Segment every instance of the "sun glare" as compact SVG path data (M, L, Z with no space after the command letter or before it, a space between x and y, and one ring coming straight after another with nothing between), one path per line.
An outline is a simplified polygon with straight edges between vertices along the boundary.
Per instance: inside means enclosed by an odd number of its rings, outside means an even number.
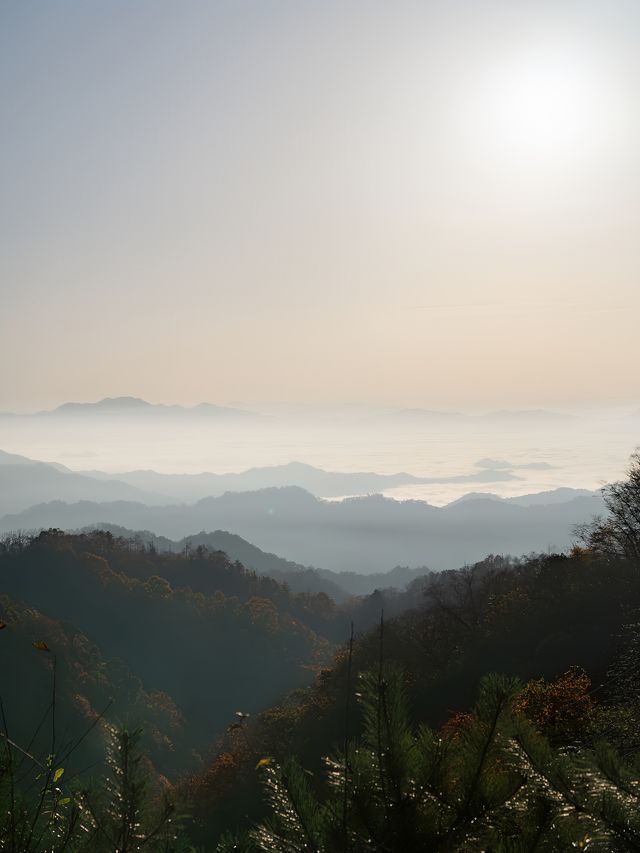
M478 154L484 159L494 160L503 165L511 164L532 168L558 165L562 167L591 159L601 147L607 132L607 88L604 74L600 70L595 59L577 50L556 47L530 49L497 61L474 82L470 109L465 123L472 119L467 131Z

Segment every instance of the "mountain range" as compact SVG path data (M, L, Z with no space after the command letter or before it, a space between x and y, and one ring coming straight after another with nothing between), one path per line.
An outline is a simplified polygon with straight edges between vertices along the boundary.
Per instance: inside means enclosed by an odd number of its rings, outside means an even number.
M570 424L578 418L574 415L541 409L525 410L499 410L478 414L422 408L393 408L345 407L337 410L329 409L309 410L302 406L277 407L268 415L240 408L225 406L204 402L191 406L172 404L152 403L135 396L105 397L95 402L66 402L52 409L26 413L2 412L0 417L25 418L70 418L87 416L100 417L125 417L132 418L152 416L182 418L250 419L265 418L287 419L291 417L344 417L377 421L394 420L423 423L444 424L458 423L462 424L487 423L515 426L519 424L537 426Z
M372 472L332 472L298 462L282 465L250 469L239 473L218 474L206 472L195 474L167 474L149 470L132 471L114 474L94 470L77 472L57 463L47 463L0 451L0 514L19 512L36 504L56 500L73 501L86 500L99 502L121 500L155 504L168 504L174 502L194 502L210 496L220 496L229 491L239 492L286 486L298 486L318 497L337 497L375 493L402 485L449 483L489 484L520 479L512 471L501 468L481 467L467 474L436 477L419 477L403 472L395 474L380 474Z
M195 474L167 474L149 470L132 471L114 474L107 474L97 471L87 471L82 473L101 480L114 479L143 490L171 496L178 500L193 501L206 497L221 495L228 491L251 491L266 488L288 486L297 486L319 497L343 497L378 492L400 486L453 483L492 483L519 480L518 476L509 470L484 468L465 474L431 477L420 477L404 472L389 474L370 472L338 472L328 471L300 462L295 461L282 465L252 468L238 473L217 474L206 472Z
M241 419L249 419L259 417L256 413L230 407L216 405L204 402L190 407L151 403L141 398L129 396L107 397L95 402L67 402L51 410L45 410L24 414L19 414L7 412L1 413L0 417L23 418L47 418L106 417L110 418L117 417L127 418L138 417Z
M62 465L46 463L30 459L26 457L0 451L0 513L21 511L37 503L56 499L68 501L88 500L99 501L112 501L117 500L138 501L148 504L167 503L172 497L159 495L150 490L142 489L120 480L108 478L104 480L74 472Z
M91 533L97 530L107 531L116 537L132 542L138 542L162 552L187 553L202 546L211 551L219 551L247 568L285 583L292 592L313 594L322 592L340 604L351 596L369 595L377 589L404 589L410 582L429 573L426 567L411 568L398 566L386 572L365 575L353 572L337 572L317 567L305 566L264 551L237 535L221 530L187 536L177 541L146 531L136 531L116 524L101 523L83 528L77 532L83 534Z
M426 566L433 570L456 567L476 559L478 554L519 554L567 548L571 544L573 526L586 522L605 509L599 493L580 495L560 503L535 503L523 505L506 500L479 498L436 507L421 501L397 501L377 495L334 501L323 500L298 487L281 487L206 498L192 505L153 506L129 501L65 503L57 500L0 518L0 531L56 527L68 530L109 522L178 539L197 531L226 530L241 536L267 552L272 552L298 564L365 573L385 572L393 565Z

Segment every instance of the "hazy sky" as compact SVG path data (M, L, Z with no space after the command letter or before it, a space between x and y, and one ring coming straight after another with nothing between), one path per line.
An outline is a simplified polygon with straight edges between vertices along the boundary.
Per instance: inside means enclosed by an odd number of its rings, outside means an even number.
M0 408L36 408L69 400L133 393L157 401L341 401L465 407L559 405L601 400L640 401L640 286L640 5L635 2L517 2L402 2L121 0L4 0L0 6L0 252L2 299L0 317Z

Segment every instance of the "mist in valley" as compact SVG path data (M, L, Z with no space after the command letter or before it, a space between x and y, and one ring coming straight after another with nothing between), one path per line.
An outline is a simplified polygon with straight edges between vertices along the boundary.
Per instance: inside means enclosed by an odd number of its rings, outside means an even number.
M536 0L345 2L29 2L0 3L0 178L0 850L12 853L456 853L640 849L640 406L639 363L640 7L631 3Z

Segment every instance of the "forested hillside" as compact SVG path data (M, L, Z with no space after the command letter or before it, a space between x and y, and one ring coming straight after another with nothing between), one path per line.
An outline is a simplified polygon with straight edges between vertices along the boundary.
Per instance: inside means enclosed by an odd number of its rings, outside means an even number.
M344 649L299 698L281 704L248 725L249 737L233 737L224 752L205 775L195 780L189 794L198 805L198 815L208 827L211 815L224 815L221 828L227 828L234 810L236 825L263 817L267 808L255 764L265 755L280 763L293 753L318 777L322 774L322 759L344 742L347 691L356 689L357 674L377 670L381 658L401 670L413 720L426 722L437 729L471 708L480 679L487 672L497 672L526 681L543 678L553 681L576 666L587 673L587 682L597 690L599 713L586 724L579 736L590 740L618 718L621 728L615 734L619 745L625 743L628 705L620 716L609 707L615 700L607 674L619 652L620 636L640 605L639 565L625 560L613 564L587 552L568 557L557 555L528 560L515 567L496 559L434 577L426 590L424 608L384 622L383 642L378 628L356 639L351 660ZM363 720L353 703L350 710L349 733L358 736Z
M148 530L136 531L118 525L102 523L78 531L86 534L97 530L111 533L116 538L129 541L129 549L144 545L158 551L178 553L189 553L203 547L210 551L223 551L231 560L240 562L243 566L260 574L269 576L287 585L292 592L313 593L324 592L337 602L343 602L352 595L367 595L376 590L393 588L402 589L414 580L429 573L427 566L411 569L399 565L385 573L334 572L330 570L308 566L304 566L263 551L235 534L220 530L207 533L201 532L176 541L154 534Z
M28 659L28 668L47 665L32 649L32 642L43 640L57 658L59 699L64 714L81 705L89 717L113 698L110 714L115 719L142 723L150 738L156 712L165 703L174 728L154 735L152 753L160 771L171 774L198 766L239 709L248 713L264 708L284 692L309 683L348 633L351 619L363 629L374 623L383 604L395 612L408 607L421 598L417 587L405 593L386 592L337 604L324 593L294 593L277 581L245 568L219 551L189 544L181 553L159 552L153 544L113 536L108 530L72 535L51 529L33 537L6 537L0 547L0 587L4 594L0 617L7 626L0 648L2 663L15 675ZM27 738L43 709L49 680L34 681L42 702L31 702L25 691L15 691L6 699L20 737ZM98 693L79 690L79 672L88 684L100 685Z
M517 559L493 556L464 568L428 575L402 599L408 609L396 616L384 609L398 594L376 595L339 608L324 595L301 595L201 547L181 554L165 553L102 531L72 536L56 531L5 540L0 560L4 596L0 642L3 669L4 762L2 790L13 833L26 823L9 803L16 790L11 760L49 762L42 795L57 797L56 820L69 831L66 843L51 838L49 823L41 831L48 845L31 845L24 850L84 850L75 834L87 820L97 840L107 817L87 807L86 785L101 785L133 749L139 768L149 755L149 790L130 784L138 815L159 815L164 850L275 851L510 850L546 849L630 850L639 846L640 771L634 764L640 748L640 683L638 675L640 592L639 457L635 456L627 480L604 490L608 516L580 530L582 543L570 552ZM49 790L78 756L97 762L104 740L112 744L107 761L73 778L64 797ZM49 746L53 706L65 734ZM125 850L155 849L150 830ZM362 627L350 628L358 613L366 613ZM169 813L182 815L169 831ZM55 673L55 702L47 699ZM44 821L42 807L33 820Z
M0 853L640 853L640 386L635 365L640 364L640 1L428 0L422 2L213 0L0 0L0 264Z
M249 572L220 555L195 554L193 559L129 550L109 536L71 537L52 530L31 540L7 542L0 557L0 581L8 599L3 620L8 624L3 636L14 636L12 602L21 603L40 614L37 632L34 625L32 640L43 640L58 656L57 632L71 632L76 638L69 651L68 668L61 653L58 663L65 670L78 671L75 649L94 644L104 659L122 661L122 667L150 691L161 692L174 708L189 749L171 748L158 767L165 773L194 765L194 750L199 756L233 718L237 709L252 712L276 699L284 691L311 681L314 669L328 656L329 644L298 617L306 607L312 613L313 602L301 606L276 582ZM23 736L36 724L43 705L17 703L14 695L12 703ZM135 712L126 693L117 696L112 712L121 720L137 718L146 725L146 713ZM197 574L201 580L194 590L188 584ZM100 671L89 668L89 677L98 677ZM186 577L177 577L181 568Z

